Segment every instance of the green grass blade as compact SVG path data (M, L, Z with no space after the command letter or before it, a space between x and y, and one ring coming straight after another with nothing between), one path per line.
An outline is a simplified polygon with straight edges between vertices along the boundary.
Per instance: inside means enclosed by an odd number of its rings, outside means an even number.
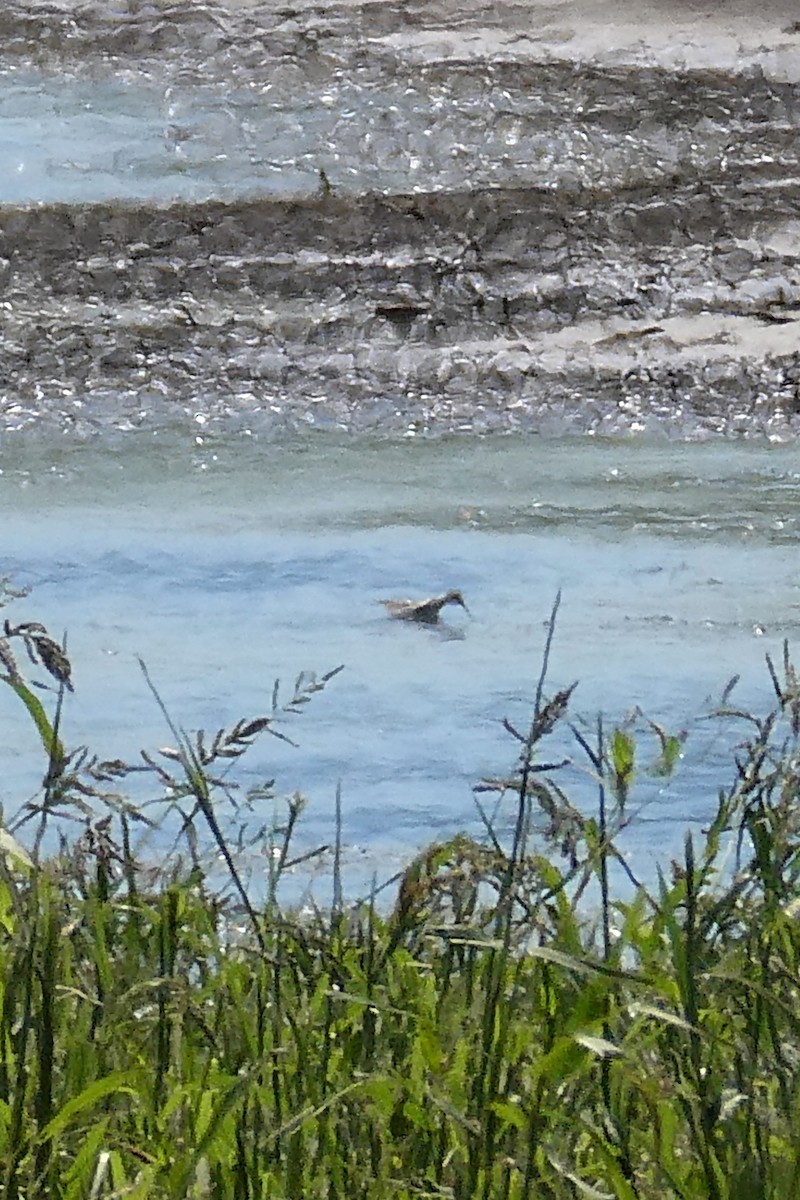
M62 762L65 757L65 750L52 725L46 714L43 706L38 698L27 685L4 674L0 674L0 680L5 681L20 698L28 712L38 732L45 751L50 761Z

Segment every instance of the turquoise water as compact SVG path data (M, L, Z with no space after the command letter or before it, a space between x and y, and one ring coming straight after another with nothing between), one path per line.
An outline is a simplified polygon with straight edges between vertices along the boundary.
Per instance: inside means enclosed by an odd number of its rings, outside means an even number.
M137 665L141 655L175 720L188 730L227 728L240 718L269 712L276 677L287 699L298 672L345 668L299 717L287 717L280 726L301 748L267 738L245 762L244 785L275 776L282 796L300 789L310 800L300 838L304 849L332 841L336 785L341 783L349 869L354 881L390 872L426 841L479 826L471 788L483 777L509 773L517 751L501 720L525 728L540 664L546 621L558 589L563 596L551 666L552 690L579 680L572 711L592 724L600 711L611 723L637 705L672 731L688 730L685 761L672 782L643 781L640 809L624 840L635 868L647 872L711 813L717 789L728 777L725 749L733 734L702 718L733 673L741 673L740 701L766 705L770 695L764 661L800 624L800 588L796 564L797 476L793 451L718 444L698 446L505 439L362 443L322 437L280 445L234 442L205 446L132 444L124 453L85 447L10 449L0 455L4 550L2 571L33 590L8 610L10 620L42 620L56 633L67 630L77 690L65 710L67 744L86 744L103 757L128 759L171 740ZM34 739L11 693L1 697L5 811L35 788L41 772ZM456 612L441 631L388 621L377 601L384 596L432 594L454 586L463 589L472 615ZM575 746L562 736L548 753L575 758L559 781L590 806L593 790ZM248 819L253 829L273 815L270 803L257 805Z
M758 73L629 71L495 56L477 33L463 62L405 38L438 30L436 12L376 10L369 30L335 10L280 11L268 30L247 14L178 6L164 12L25 13L11 20L0 70L0 189L4 315L0 504L4 531L1 571L32 591L7 609L10 621L38 620L68 638L77 687L63 714L66 743L127 760L172 740L138 665L142 657L176 722L206 732L270 710L276 677L286 698L298 673L345 667L302 713L282 722L300 746L265 738L243 764L243 788L275 775L280 795L307 794L302 848L332 841L335 790L341 786L351 889L398 867L428 839L480 828L471 787L483 777L508 774L518 749L502 720L525 729L540 666L547 616L562 594L549 687L579 683L572 705L576 719L618 721L635 707L688 739L675 780L643 779L625 849L645 874L709 816L735 732L702 719L735 672L742 704L770 703L764 657L798 632L798 470L792 446L655 440L659 430L695 440L728 429L781 439L796 435L797 366L788 352L730 342L730 359L715 355L730 331L688 331L664 370L638 340L617 360L625 325L706 311L760 319L797 303L792 177L795 91ZM7 814L36 792L43 773L35 738L11 692L0 696L1 801ZM378 600L462 588L471 609L431 631L388 621ZM588 809L594 802L592 780L566 731L551 754L572 759L559 780ZM546 430L552 437L417 437L419 430ZM647 430L654 440L561 439L576 430ZM574 328L575 361L551 362L550 331ZM272 818L272 805L259 800L246 815L250 833ZM133 784L137 803L154 802L159 791L141 776ZM303 429L354 430L353 437L295 435ZM769 189L769 218L750 200ZM586 367L584 346L607 346ZM144 850L162 853L164 830Z
M262 190L275 194L313 191L318 185L318 168L303 159L317 151L325 130L313 113L300 115L245 92L188 85L174 89L161 82L138 77L67 80L28 70L0 74L0 161L3 167L0 203L126 199L192 199ZM297 159L290 163L290 146Z
M467 175L472 186L567 183L637 182L644 172L661 174L667 140L676 158L691 152L713 163L720 152L719 134L707 132L700 148L690 127L660 126L643 130L635 143L592 125L582 129L551 111L560 91L544 96L526 80L513 82L473 68L354 66L331 63L317 70L290 60L263 64L255 74L239 71L217 80L191 66L166 60L153 72L111 68L73 75L18 67L0 71L0 204L234 198L257 194L281 197L318 193L321 169L337 191L425 191L462 187Z

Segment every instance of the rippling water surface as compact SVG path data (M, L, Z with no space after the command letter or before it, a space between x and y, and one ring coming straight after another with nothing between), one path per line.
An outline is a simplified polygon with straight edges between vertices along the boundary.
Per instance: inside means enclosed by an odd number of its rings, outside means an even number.
M33 588L30 598L13 603L12 615L68 630L77 686L66 712L65 735L109 758L170 742L135 660L141 655L176 719L189 729L213 729L268 710L276 676L287 693L299 671L346 667L303 715L284 724L301 749L269 739L248 762L247 783L275 775L284 794L299 786L311 798L303 845L331 841L335 788L341 780L351 878L365 882L376 865L385 873L427 839L478 827L471 785L512 769L516 750L500 721L526 724L541 657L545 622L558 589L563 593L550 679L554 689L578 680L575 715L621 720L635 703L672 731L687 730L686 757L673 782L642 781L642 808L625 839L634 865L645 872L679 842L686 824L706 822L729 770L725 754L733 732L701 720L734 672L741 702L768 703L764 651L775 653L800 625L800 586L796 561L798 473L793 452L742 445L686 447L678 461L669 445L494 439L419 443L353 442L323 437L275 446L222 442L205 447L129 445L124 452L33 450L2 454L0 483L6 571ZM456 613L440 631L390 622L377 602L384 596L434 593L453 586L464 590L472 616ZM4 698L3 744L7 806L37 782L35 744L10 693ZM556 749L576 757L561 781L591 805L591 788L573 748L562 739ZM262 805L252 822L270 815Z
M167 68L159 73L112 72L98 78L14 69L0 73L0 203L125 200L169 201L257 195L288 197L319 192L322 169L333 187L347 191L424 192L469 186L622 187L716 165L730 138L724 119L736 101L713 105L699 136L694 105L687 113L665 98L644 129L621 113L611 117L609 97L594 116L577 99L578 116L562 111L564 83L555 70L546 73L552 92L522 69L435 64L395 70L388 77L373 66L332 66L309 79L299 66L286 63L244 84L171 78ZM793 134L785 120L767 134L778 150Z
M141 655L178 722L208 731L269 708L276 676L286 697L298 672L346 667L289 727L301 749L271 739L246 761L246 784L276 775L281 789L309 794L304 846L330 842L336 786L341 782L352 886L389 871L425 840L478 826L471 787L483 777L507 774L516 755L502 718L525 728L541 659L546 620L559 589L563 597L550 673L553 689L576 681L575 714L621 721L633 706L687 738L685 758L673 782L645 779L626 845L636 869L651 871L691 825L707 821L735 732L702 719L734 672L743 704L769 702L763 657L798 631L798 491L800 244L797 204L800 49L790 29L767 31L774 47L716 55L714 38L686 58L652 26L660 58L643 45L593 54L587 29L564 33L555 9L438 2L300 7L84 3L75 7L7 5L0 14L0 478L5 572L33 589L8 615L67 630L77 688L66 709L65 737L113 758L170 740L136 662ZM12 694L1 697L5 809L35 790L42 766ZM471 607L437 631L387 621L379 599L461 587ZM563 771L563 786L591 805L591 781L578 760ZM575 756L564 738L553 753Z

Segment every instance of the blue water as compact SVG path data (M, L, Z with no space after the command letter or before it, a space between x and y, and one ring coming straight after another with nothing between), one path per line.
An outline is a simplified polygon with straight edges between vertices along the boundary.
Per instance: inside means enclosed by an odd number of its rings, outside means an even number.
M680 844L685 829L707 823L720 785L730 780L730 728L702 720L732 674L741 673L740 700L764 706L771 696L763 658L799 629L800 595L788 502L796 495L792 454L748 447L690 447L675 461L674 449L640 444L465 442L457 454L435 445L342 443L324 438L281 447L222 445L205 462L173 446L169 474L155 453L58 452L46 473L39 451L29 464L7 457L0 483L5 552L1 571L33 591L8 609L11 620L43 620L56 635L67 630L76 688L65 710L64 733L69 745L87 744L102 757L131 759L173 742L139 669L141 655L176 724L209 733L271 710L274 681L287 701L298 673L345 668L300 714L283 716L277 726L300 747L266 737L229 776L245 789L275 776L279 802L258 801L245 818L250 833L273 818L296 788L309 798L297 845L304 849L332 842L335 789L341 784L348 867L354 884L395 869L428 840L480 827L471 787L482 778L510 774L518 752L502 718L525 730L541 660L547 618L559 588L562 596L548 686L554 691L579 679L572 710L592 727L599 711L611 725L637 705L671 732L688 731L685 762L668 784L643 775L632 805L637 817L623 839L633 867L646 875ZM1 697L4 809L33 793L43 772L35 737L11 692ZM433 594L453 586L463 589L472 615L456 610L440 631L389 621L377 601L386 596ZM545 753L575 760L558 778L589 812L596 791L582 756L565 730ZM140 778L132 786L138 803L160 794ZM561 494L572 494L571 516L565 522ZM657 746L643 741L643 759L654 758ZM535 504L519 504L535 483ZM736 515L750 506L749 529Z
M317 119L306 114L300 127L299 114L235 91L186 86L173 91L163 83L141 79L66 80L29 71L7 73L0 78L0 202L181 198L194 199L266 189L275 194L314 190L319 185L318 167L303 164L304 155L311 154L324 133ZM289 146L293 147L297 161L288 162Z
M68 747L132 761L175 740L138 666L142 658L174 721L192 737L271 711L276 677L281 708L300 673L345 669L298 714L278 714L276 727L299 745L265 736L240 764L224 768L219 811L250 838L282 816L295 789L309 800L298 835L298 852L333 841L336 787L341 787L349 893L387 876L428 840L481 829L472 789L479 780L512 772L518 749L502 720L526 730L551 606L562 595L548 685L551 692L579 680L571 712L591 731L600 712L610 728L638 707L670 732L686 732L685 757L672 781L639 775L623 844L634 869L647 876L710 818L719 787L730 779L731 727L704 720L731 675L742 674L736 697L763 710L772 697L763 659L800 629L798 469L794 450L754 445L527 439L344 441L324 436L276 444L194 438L168 425L174 397L166 386L155 437L84 446L39 437L0 444L1 573L32 591L5 609L10 621L42 620L56 636L67 635L76 688L65 704L62 732ZM0 204L143 201L315 193L324 174L336 190L422 190L524 184L612 196L636 183L694 179L750 137L759 167L769 126L753 109L753 134L689 113L649 114L630 136L581 106L509 75L495 77L490 62L436 67L353 51L346 64L311 48L261 62L258 47L234 47L230 61L206 62L188 34L185 55L96 59L54 73L27 66L0 71ZM35 732L11 689L0 689L0 801L7 819L38 792L44 767ZM456 586L466 594L471 616L455 612L440 631L392 623L378 603L383 596L424 596ZM557 778L584 811L594 811L596 784L566 727L543 752L570 761ZM163 819L162 790L141 774L129 783L135 804ZM60 373L55 356L51 379L24 385L23 402L41 416ZM178 824L172 818L142 844L143 857L163 855ZM431 255L449 259L458 230L431 236ZM264 878L264 857L242 851L243 866ZM90 401L114 409L113 377ZM246 793L275 776L275 802ZM513 798L496 815L501 831L511 825ZM658 749L653 737L641 749L644 762ZM24 670L39 684L48 681L25 661ZM55 693L40 692L51 711Z
M466 175L472 186L574 183L634 182L664 170L665 137L677 157L686 152L716 160L718 145L695 146L692 129L648 127L634 143L593 126L584 129L553 114L550 100L523 83L514 88L479 71L442 73L438 66L397 69L388 75L381 67L311 70L290 62L264 64L263 71L238 84L232 79L198 81L196 70L177 71L178 63L166 61L158 74L97 68L89 75L53 74L30 67L0 70L0 203L197 200L266 194L276 197L313 194L319 190L321 169L336 190L421 191L462 187Z

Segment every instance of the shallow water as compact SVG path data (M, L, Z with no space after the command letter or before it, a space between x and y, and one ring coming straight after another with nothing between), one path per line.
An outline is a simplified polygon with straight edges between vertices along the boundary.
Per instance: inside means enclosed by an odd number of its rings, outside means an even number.
M716 55L710 29L701 62L658 36L659 53L608 54L607 30L597 25L598 54L571 55L554 9L541 10L542 40L526 5L348 4L293 10L261 4L225 7L174 2L167 6L99 4L41 10L11 4L0 13L0 379L0 431L92 438L201 420L216 432L290 436L307 427L369 435L407 432L666 433L679 439L733 432L789 441L800 430L800 370L796 361L800 234L796 212L800 46L784 28L769 34L778 54Z
M244 785L272 776L309 794L303 847L331 841L335 789L341 781L351 892L431 838L478 827L471 785L512 769L516 749L501 720L525 726L539 669L547 615L562 591L550 686L579 682L574 711L615 721L637 703L669 729L688 731L684 763L667 786L646 778L625 847L644 874L710 813L734 732L699 720L735 672L743 704L769 702L763 655L796 633L800 611L795 563L800 395L796 321L800 298L800 229L796 217L800 54L792 31L781 27L740 42L673 43L656 18L645 45L577 18L575 56L554 9L541 10L542 32L526 5L378 4L309 6L101 3L75 6L5 6L0 14L0 485L6 572L33 589L8 615L67 630L77 689L66 710L66 739L112 758L170 740L136 662L140 654L179 723L208 730L269 709L276 675L285 697L297 672L346 666L302 716L285 719L301 749L268 739L246 761ZM6 811L37 788L37 747L9 693L0 735ZM438 632L390 622L377 602L383 595L427 594L457 585L466 593L472 615L454 614ZM589 806L592 785L577 761L562 779ZM257 804L249 828L271 815Z
M667 446L646 444L495 439L361 444L322 436L277 446L225 441L203 446L138 444L118 453L95 449L1 454L0 499L4 523L4 571L34 590L8 612L12 620L37 619L68 633L77 691L67 706L65 736L112 759L171 741L135 660L141 655L175 719L186 728L211 730L269 710L276 676L287 699L298 672L346 668L303 713L282 723L301 749L267 738L249 759L245 784L276 775L283 796L299 787L311 800L301 836L304 848L332 841L336 784L341 780L350 881L365 886L372 869L386 875L425 840L479 827L471 789L482 777L508 774L517 752L501 720L525 727L541 659L546 618L559 588L563 597L551 667L552 690L580 680L572 710L592 722L601 710L611 723L637 704L671 731L688 730L684 764L667 785L642 778L641 810L624 838L633 866L646 874L680 843L685 827L708 821L719 786L728 780L730 732L700 720L733 673L740 673L739 700L763 705L770 699L763 652L776 654L800 624L800 590L796 565L798 472L793 452L742 445ZM7 809L37 783L36 741L9 693L0 739ZM377 602L382 596L434 593L453 586L464 590L472 616L455 613L439 631L388 621ZM561 781L590 806L592 791L577 756ZM253 829L273 811L262 803L249 818ZM562 737L550 754L575 754Z
M719 78L722 100L709 88L681 110L666 97L653 106L647 125L630 137L631 120L609 113L611 96L602 96L601 113L592 112L588 95L580 106L582 120L564 112L564 72L455 65L396 65L389 73L370 64L321 63L316 73L288 61L242 81L194 78L188 71L175 76L167 63L157 73L111 72L96 77L15 68L0 72L0 204L127 200L166 201L251 196L293 197L319 193L321 169L333 187L350 193L432 191L462 187L466 173L472 186L630 187L689 167L693 173L713 169L727 145L729 122L742 97L724 92L732 81ZM776 127L760 137L760 153L784 150L793 132L776 97ZM710 112L698 139L696 107L706 100Z

